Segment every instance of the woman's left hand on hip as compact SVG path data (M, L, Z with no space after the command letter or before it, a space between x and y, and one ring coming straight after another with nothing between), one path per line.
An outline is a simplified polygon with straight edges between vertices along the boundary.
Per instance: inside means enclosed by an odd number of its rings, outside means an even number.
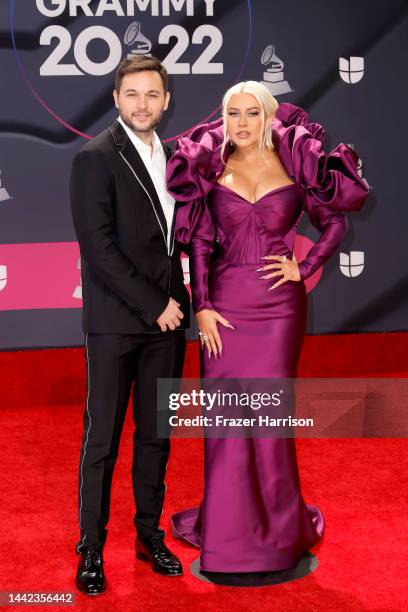
M268 288L269 291L288 281L293 281L297 282L301 280L299 268L297 261L294 255L292 259L288 259L286 256L276 255L268 255L261 258L267 260L274 260L276 263L267 264L257 270L256 272L270 270L274 270L274 271L258 278L263 279L272 278L278 276L283 276L278 281Z

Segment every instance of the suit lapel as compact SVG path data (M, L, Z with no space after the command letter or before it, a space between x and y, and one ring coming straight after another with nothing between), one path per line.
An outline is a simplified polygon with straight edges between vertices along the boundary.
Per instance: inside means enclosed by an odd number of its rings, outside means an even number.
M132 171L135 178L145 191L152 206L161 229L167 250L167 225L165 216L155 187L148 171L135 147L118 121L115 121L111 127L109 128L119 152L124 161ZM165 148L167 160L168 154Z
M181 204L179 202L175 201L174 207L174 211L170 233L170 240L169 238L170 246L170 253L173 253L175 234L175 228L177 211ZM172 156L172 151L169 146L162 142L162 144L166 157L166 162L167 164Z

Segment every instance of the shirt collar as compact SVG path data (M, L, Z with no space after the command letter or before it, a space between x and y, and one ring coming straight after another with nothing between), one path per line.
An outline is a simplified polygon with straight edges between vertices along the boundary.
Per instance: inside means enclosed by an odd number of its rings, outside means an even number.
M120 115L117 120L122 126L125 130L128 136L136 148L139 154L147 156L150 158L152 157L152 150L151 146L144 143L126 124ZM156 132L154 130L153 135L153 156L158 152L164 155L163 147L159 138Z

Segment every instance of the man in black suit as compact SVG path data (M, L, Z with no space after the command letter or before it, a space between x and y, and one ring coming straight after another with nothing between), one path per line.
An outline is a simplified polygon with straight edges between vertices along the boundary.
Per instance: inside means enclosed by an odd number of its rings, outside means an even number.
M79 517L81 537L75 550L81 555L76 578L78 588L88 594L101 593L105 587L102 551L106 539L112 477L127 406L133 384L133 413L135 424L132 476L136 511L135 517L137 558L149 561L155 571L168 575L182 575L181 563L164 544L164 533L159 526L165 491L164 479L170 447L169 438L157 438L156 378L181 377L185 348L185 330L189 323L189 298L183 280L179 246L174 239L174 227L177 204L166 191L165 178L166 162L171 153L154 131L169 103L166 70L155 57L136 56L122 61L118 67L113 95L120 116L112 125L82 147L73 162L70 185L73 220L80 247L83 294L83 312L87 365L87 392L79 473Z

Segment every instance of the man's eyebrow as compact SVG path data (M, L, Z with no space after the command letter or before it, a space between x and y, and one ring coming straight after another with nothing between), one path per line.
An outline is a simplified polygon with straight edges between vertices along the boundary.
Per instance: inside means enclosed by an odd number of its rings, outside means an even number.
M125 93L133 92L138 93L138 91L136 89L132 88L127 88L126 90L125 88ZM151 89L146 93L161 93L157 90Z

